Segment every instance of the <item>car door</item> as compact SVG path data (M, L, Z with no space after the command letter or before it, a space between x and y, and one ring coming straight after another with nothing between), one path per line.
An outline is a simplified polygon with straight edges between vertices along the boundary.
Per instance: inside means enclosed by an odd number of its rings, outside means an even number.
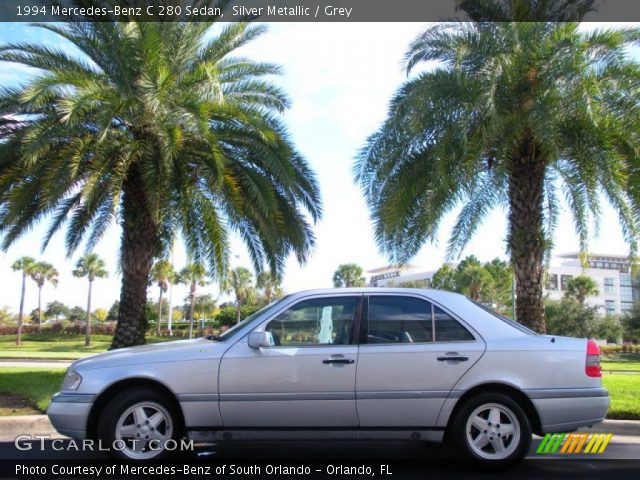
M351 295L316 296L300 299L253 330L270 332L273 339L273 346L257 349L249 347L247 337L239 341L225 353L221 361L219 377L220 410L224 427L356 427L355 384L358 348L357 343L359 323L363 296Z
M443 404L457 380L478 360L485 350L485 343L478 335L443 309L420 296L412 295L377 294L366 297L363 319L355 393L360 427L434 427Z

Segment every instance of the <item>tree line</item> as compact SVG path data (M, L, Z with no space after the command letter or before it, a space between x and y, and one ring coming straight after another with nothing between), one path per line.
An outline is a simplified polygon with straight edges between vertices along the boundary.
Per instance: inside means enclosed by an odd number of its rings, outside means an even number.
M151 272L149 285L154 284L158 287L158 302L146 302L145 307L145 330L148 320L154 320L156 325L155 334L160 336L163 320L169 326L169 314L173 319L174 312L169 312L169 305L164 296L170 284L183 284L189 287L189 293L182 308L181 317L189 321L189 338L193 337L194 320L199 314L202 319L205 312L210 315L220 316L221 323L225 326L239 322L242 316L249 314L283 296L280 277L268 271L262 271L255 277L249 268L239 267L231 270L218 285L218 293L217 298L210 294L198 295L198 288L206 287L212 282L204 265L197 263L189 263L180 270L176 270L168 259L160 259L154 263ZM77 323L84 321L85 331L85 345L89 347L91 340L91 319L102 321L107 320L118 321L120 309L120 302L116 300L109 310L99 309L92 311L92 292L93 282L98 278L104 278L108 275L104 260L94 253L88 253L79 259L72 273L75 277L87 278L89 284L86 310L79 306L69 307L58 301L47 303L46 309L42 309L42 290L46 283L58 286L59 272L52 264L26 256L16 259L11 268L22 273L22 285L19 312L16 319L17 329L16 344L21 346L22 336L22 327L25 322L24 302L26 297L27 280L32 279L38 289L38 306L28 317L36 322L40 332L42 325L43 314L48 318L57 320L61 317ZM235 300L233 305L223 304L218 308L217 303L222 295L234 294ZM3 310L2 319L5 324L12 317L7 308ZM228 308L232 309L233 321L228 321Z
M24 256L12 263L12 270L21 272L22 279L20 303L17 321L17 329L16 344L20 347L22 339L22 328L24 321L24 302L26 294L26 286L28 277L37 284L38 292L37 323L40 331L42 324L42 290L47 281L57 287L59 273L52 264L42 261L38 261L28 256ZM87 253L78 260L75 268L72 272L73 276L80 278L87 278L88 282L87 307L85 313L85 345L89 347L91 339L91 307L93 282L98 278L106 278L108 273L105 267L105 262L96 253ZM57 316L66 312L58 305L53 305L48 306L53 307Z

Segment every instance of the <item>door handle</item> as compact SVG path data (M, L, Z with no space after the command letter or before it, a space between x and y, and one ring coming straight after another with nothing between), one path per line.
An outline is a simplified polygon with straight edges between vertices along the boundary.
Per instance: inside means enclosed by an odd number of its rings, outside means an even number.
M470 359L466 356L441 356L436 358L439 361L467 361Z
M324 364L351 364L355 363L355 360L347 358L331 358L327 359L323 359L322 362Z

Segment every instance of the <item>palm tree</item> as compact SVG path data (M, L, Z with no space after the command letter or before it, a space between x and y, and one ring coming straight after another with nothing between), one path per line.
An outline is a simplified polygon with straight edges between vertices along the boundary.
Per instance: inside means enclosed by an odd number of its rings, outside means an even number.
M75 277L87 277L89 285L87 300L85 336L85 346L89 346L91 342L91 325L90 321L91 317L91 309L92 289L93 283L96 278L104 278L108 276L104 260L94 253L88 253L81 257L76 264L76 268L72 272Z
M42 312L42 288L47 281L51 283L55 286L57 286L59 273L53 266L53 265L47 262L36 262L31 267L30 272L30 276L36 284L38 288L38 329L41 330Z
M363 268L354 263L348 263L346 264L341 264L334 273L333 278L333 283L335 288L346 287L361 287L365 285L365 279L363 276Z
M495 284L495 300L498 305L499 310L509 311L513 311L513 270L509 263L498 258L494 258L493 260L484 264L484 268L489 272L493 279Z
M72 55L52 45L25 42L0 45L0 61L12 62L38 69L25 85L0 89L0 232L4 249L44 216L53 219L43 245L67 222L66 247L71 253L85 240L90 251L111 223L122 227L120 268L122 279L118 324L111 349L144 343L146 292L153 259L163 257L174 238L181 234L191 259L206 264L213 275L224 276L229 266L229 237L234 231L246 242L255 270L283 271L286 258L292 253L303 264L316 242L310 226L321 216L320 195L315 176L302 156L294 149L279 115L290 105L285 94L265 78L280 73L279 66L249 60L234 52L263 33L266 27L241 23L219 23L212 17L200 22L118 22L108 15L99 22L87 22L82 16L67 24L39 24L80 53ZM101 5L103 0L70 0L69 6ZM140 0L128 0L128 4L146 4ZM201 4L214 4L215 0L204 0Z
M236 322L239 323L241 316L241 306L250 302L255 297L255 290L253 284L253 275L249 269L242 267L237 267L230 272L229 279L229 288L234 293L236 300Z
M587 297L599 295L599 292L596 281L587 275L580 275L570 279L567 283L567 287L565 293L566 297L575 299L581 306L584 306Z
M174 283L176 274L170 261L165 259L163 259L156 262L152 268L151 273L151 277L154 282L156 282L159 288L158 315L158 319L156 327L156 333L159 337L161 331L160 327L162 319L162 307L163 293L167 291L168 285L170 283Z
M206 268L200 263L190 263L184 267L179 274L179 282L187 285L191 288L189 294L190 300L189 329L189 339L193 338L193 332L194 314L197 286L206 286L208 283L206 279Z
M35 261L32 257L24 256L16 260L12 265L12 270L22 272L22 282L20 303L18 319L18 325L16 343L17 346L21 346L21 338L24 313L24 302L26 290L26 280L32 269Z
M456 268L449 263L444 263L434 274L431 280L431 287L435 289L456 292L458 291L457 272Z
M486 302L491 300L495 293L495 283L490 273L482 265L469 265L458 272L457 277L460 290L467 296L473 300L479 302L481 301Z
M199 322L199 326L200 336L204 336L204 328L205 322L207 317L211 317L214 313L216 309L216 300L212 294L202 294L196 296L194 304L194 310L199 312L198 318Z
M256 287L262 291L266 300L267 304L271 303L274 296L279 294L277 293L281 291L281 278L269 271L265 271L259 273L256 278Z
M447 23L430 26L411 44L405 59L408 73L423 62L436 62L435 68L416 74L399 89L392 101L386 121L368 140L356 161L355 174L371 209L378 246L395 262L404 262L414 256L426 241L436 241L438 228L447 212L462 204L447 248L450 259L459 256L487 213L500 206L508 210L508 246L516 280L518 320L544 333L543 265L552 245L551 240L560 205L558 185L573 215L582 250L586 250L590 217L599 218L601 192L618 212L624 234L635 256L640 208L640 105L637 100L640 70L624 51L640 37L639 29L580 33L577 23L491 22L474 23ZM482 4L516 4L489 1Z
M558 22L579 21L588 13L593 10L594 0L539 0L535 1L525 0L456 0L456 9L464 11L473 22L544 22L553 21Z

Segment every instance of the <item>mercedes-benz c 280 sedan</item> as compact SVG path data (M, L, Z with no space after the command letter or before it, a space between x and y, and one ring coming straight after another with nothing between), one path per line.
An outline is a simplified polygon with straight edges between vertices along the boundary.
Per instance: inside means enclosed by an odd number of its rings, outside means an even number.
M89 438L120 445L112 451L128 459L149 460L167 453L166 445L184 437L200 441L243 439L399 439L433 441L452 440L464 456L494 465L512 462L526 456L533 433L566 432L603 421L608 408L608 392L602 388L598 346L584 339L539 335L458 294L432 290L367 288L308 291L290 295L249 317L221 335L121 349L78 360L69 369L60 392L52 398L47 414L58 432L77 439Z

